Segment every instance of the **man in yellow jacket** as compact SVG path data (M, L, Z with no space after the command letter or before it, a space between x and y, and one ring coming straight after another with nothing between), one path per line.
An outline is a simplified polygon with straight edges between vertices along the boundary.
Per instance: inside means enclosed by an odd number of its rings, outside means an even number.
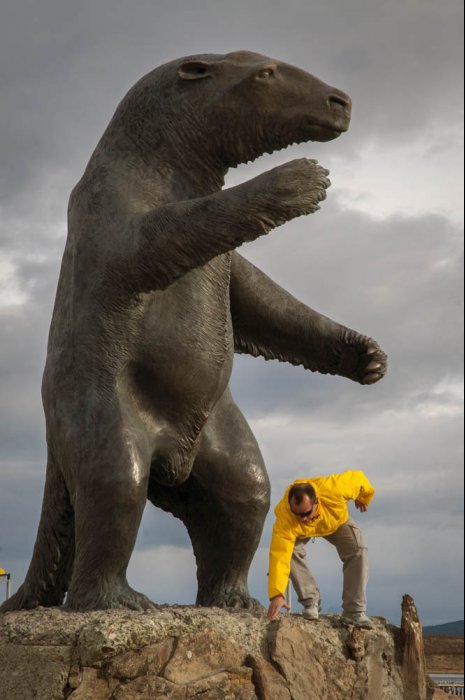
M343 563L343 622L360 627L371 629L372 623L366 612L366 588L368 577L368 551L361 531L349 515L348 502L352 499L360 512L365 512L376 492L362 471L346 471L341 474L296 481L288 487L284 497L275 509L276 520L274 525L270 551L269 580L269 602L268 619L275 619L283 607L287 608L284 595L290 578L303 608L303 616L310 620L318 620L320 595L316 582L307 565L305 546L312 537L323 537L335 546Z

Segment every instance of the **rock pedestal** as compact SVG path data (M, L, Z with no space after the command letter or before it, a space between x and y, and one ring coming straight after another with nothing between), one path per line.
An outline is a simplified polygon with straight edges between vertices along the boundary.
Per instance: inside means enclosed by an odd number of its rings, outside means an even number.
M406 661L406 638L380 618L375 618L373 631L362 631L342 626L339 616L324 616L317 622L306 621L299 615L287 615L269 624L264 615L194 607L161 607L158 611L142 613L118 610L86 613L69 613L55 607L10 613L0 616L0 697L10 700L147 700L152 698L219 700L402 700L412 697L412 665Z

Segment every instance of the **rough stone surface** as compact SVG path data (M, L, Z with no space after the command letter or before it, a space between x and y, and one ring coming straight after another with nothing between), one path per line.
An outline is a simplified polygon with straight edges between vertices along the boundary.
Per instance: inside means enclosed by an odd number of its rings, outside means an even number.
M139 700L147 698L168 698L171 700L186 700L187 696L187 688L177 686L162 678L155 676L143 676L130 682L120 685L113 696L114 700Z
M356 681L355 665L344 656L344 647L338 637L338 645L334 644L332 629L320 624L309 625L303 621L297 624L292 620L284 618L278 622L276 633L271 649L272 658L288 682L293 700L330 700L341 695L341 685L347 688L352 688Z
M231 669L227 672L221 672L200 680L188 685L186 698L191 698L199 696L213 700L258 700L252 680L252 670L248 668L239 668L237 669Z
M90 668L84 668L81 677L81 681L75 690L70 695L71 700L107 700L116 686L115 682L102 678L98 669ZM59 697L63 697L61 694Z
M253 679L258 700L291 700L290 692L287 683L277 671L272 664L261 657L251 655L247 659L247 663L253 671Z
M401 630L391 627L381 618L375 618L373 630L360 632L343 626L338 616L322 616L318 622L305 621L300 615L287 615L269 624L264 615L216 609L185 607L164 607L152 612L133 612L118 610L87 613L71 613L55 608L0 614L0 698L11 700L150 700L154 698L220 700L406 700Z
M63 696L63 688L67 682L71 660L71 649L64 647L58 647L12 644L0 645L0 698L19 700L61 700ZM17 693L20 687L22 692Z
M241 666L244 659L244 653L236 643L210 630L205 630L202 635L196 634L188 635L180 639L173 656L166 667L164 675L169 681L180 684L205 678L216 672L232 666Z
M347 642L347 646L349 651L350 656L354 661L359 662L363 660L365 656L365 635L363 630L358 628L354 627L348 636Z
M139 651L130 651L124 654L114 657L105 667L106 677L111 678L111 677L123 680L131 680L147 674L159 675L168 663L172 656L175 643L175 639L170 637L158 644L146 646Z

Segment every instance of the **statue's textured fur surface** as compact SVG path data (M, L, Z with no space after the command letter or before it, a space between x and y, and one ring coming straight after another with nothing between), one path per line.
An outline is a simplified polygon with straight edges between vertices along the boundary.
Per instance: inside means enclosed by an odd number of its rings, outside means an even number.
M140 80L123 99L70 198L68 233L52 322L43 385L43 399L47 425L48 463L42 515L33 557L25 582L1 611L62 603L75 610L121 607L145 609L151 601L128 586L126 573L146 499L181 518L190 533L198 568L198 602L205 605L252 606L246 579L269 506L269 483L257 443L228 389L234 351L274 358L320 372L342 375L366 385L379 380L386 370L385 356L374 341L328 319L300 303L234 250L293 218L316 211L329 183L326 170L310 159L292 160L236 187L222 190L226 169L294 142L331 140L349 127L350 98L298 68L243 50L232 54L188 57L163 65Z

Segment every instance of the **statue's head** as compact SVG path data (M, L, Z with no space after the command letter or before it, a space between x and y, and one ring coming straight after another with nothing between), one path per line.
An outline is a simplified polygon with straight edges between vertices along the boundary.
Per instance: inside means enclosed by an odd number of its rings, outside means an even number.
M298 68L246 50L223 55L209 54L186 57L161 66L145 76L130 91L119 106L126 118L126 128L147 132L145 141L182 143L187 152L191 149L204 152L205 157L228 168L251 160L265 153L281 149L295 143L332 140L348 129L351 112L351 100L345 93L331 87L312 75ZM157 139L152 139L153 132L157 132Z

